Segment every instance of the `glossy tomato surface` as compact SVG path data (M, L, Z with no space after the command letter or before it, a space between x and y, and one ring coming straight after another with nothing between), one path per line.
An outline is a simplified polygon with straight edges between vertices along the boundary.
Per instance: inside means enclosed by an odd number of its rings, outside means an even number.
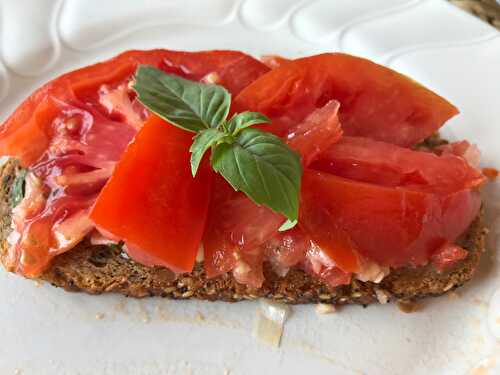
M115 168L112 176L99 195L90 215L97 228L123 240L129 247L129 255L147 265L163 265L175 271L191 271L201 242L210 196L212 173L207 161L203 162L195 178L191 176L189 147L192 142L192 135L152 115L129 145Z
M431 254L445 243L455 241L467 228L479 212L480 198L477 192L466 189L443 195L405 189L381 186L355 181L313 170L306 170L303 177L300 222L303 228L320 247L345 271L354 271L359 267L354 255L358 253L383 266L423 265L427 263Z
M244 89L234 102L236 111L249 110L262 112L273 120L273 132L281 136L285 135L290 127L300 122L315 109L334 99L341 103L339 117L345 135L363 136L403 146L411 146L431 135L437 130L450 118L458 113L457 109L444 99L407 77L389 69L365 59L340 53L329 53L295 60L282 64Z

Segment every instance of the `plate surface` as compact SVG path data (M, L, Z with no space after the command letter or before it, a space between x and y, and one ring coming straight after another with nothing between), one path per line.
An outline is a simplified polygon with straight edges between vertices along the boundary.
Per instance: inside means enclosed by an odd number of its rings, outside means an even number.
M133 300L114 295L96 296L72 294L0 271L0 374L251 374L302 373L351 375L426 374L500 374L500 278L497 254L500 231L500 185L499 181L487 187L485 194L491 231L488 242L489 250L475 280L454 295L425 302L423 310L413 314L403 314L393 305L343 308L333 315L317 316L313 306L295 307L286 327L280 349L266 346L252 338L251 332L257 304L248 302L231 304L189 301L177 302L158 299ZM150 0L0 0L0 121L4 119L36 86L66 71L108 58L126 49L162 48L196 50L217 48L240 49L255 55L276 54L293 57L338 50L368 57L413 77L454 102L463 112L446 125L444 132L451 139L466 138L480 145L485 165L500 165L500 32L442 1L392 0L351 1L251 0L242 1Z

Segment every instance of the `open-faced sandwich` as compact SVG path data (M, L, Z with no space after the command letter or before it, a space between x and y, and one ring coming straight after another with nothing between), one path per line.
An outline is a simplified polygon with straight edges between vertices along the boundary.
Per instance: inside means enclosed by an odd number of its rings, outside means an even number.
M448 101L403 75L364 59L340 53L324 54L293 60L270 56L261 61L237 51L182 52L165 50L129 51L110 60L66 74L39 88L0 127L0 154L7 156L1 169L1 260L6 269L22 276L44 280L66 289L93 293L116 292L135 297L154 296L232 301L264 297L290 303L323 302L337 304L382 302L440 295L461 285L472 277L485 244L479 189L486 179L478 168L479 150L466 141L449 143L436 135L440 127L459 111Z

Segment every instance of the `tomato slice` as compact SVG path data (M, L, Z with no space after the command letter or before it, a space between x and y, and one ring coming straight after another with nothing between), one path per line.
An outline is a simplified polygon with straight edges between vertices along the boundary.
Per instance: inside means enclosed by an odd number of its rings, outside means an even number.
M120 158L122 152L135 133L134 129L124 124L112 121L89 108L54 102L57 106L57 111L46 126L52 137L47 139L48 145L41 158L29 168L25 196L18 206L12 212L13 235L19 237L9 246L7 263L9 269L27 276L35 276L46 268L53 257L70 249L94 228L88 217L88 211L95 201L97 195L111 174L114 163Z
M300 223L306 226L313 239L324 249L330 248L329 255L337 254L340 250L344 253L350 249L384 266L423 265L443 243L452 243L467 228L478 213L479 197L474 190L485 181L485 177L461 157L448 153L438 156L432 153L416 151L362 137L344 137L322 154L310 167L339 177L308 172L308 180L304 178L303 197L309 197L302 202L303 216ZM330 197L329 201L321 197L323 193ZM333 205L330 212L327 205ZM314 190L308 192L307 186ZM344 271L348 269L339 264ZM311 179L316 182L307 184ZM342 241L338 245L339 235Z
M153 114L126 150L122 158L118 163L112 176L99 195L90 215L97 227L114 236L122 239L133 248L139 248L151 259L150 264L162 265L177 271L191 272L200 245L207 213L211 186L211 171L208 163L204 162L195 179L191 176L189 148L192 142L192 135L167 123Z
M306 170L303 177L302 186L300 224L311 237L337 264L344 271L356 271L358 266L353 254L358 253L382 266L398 267L408 265L419 266L427 263L432 253L445 242L453 243L467 228L479 212L480 198L478 193L467 189L444 195L415 191L403 188L384 187L346 179L326 173L312 170Z
M261 112L273 119L272 131L281 136L285 135L290 127L300 122L315 109L334 99L340 102L340 120L343 130L346 135L367 137L403 146L411 146L423 140L434 133L450 118L458 113L457 109L443 98L403 75L365 59L340 53L318 55L290 61L264 75L243 90L234 101L236 111L251 110Z
M384 186L400 186L422 191L448 193L464 189L477 187L485 181L485 177L477 170L471 167L463 158L450 154L439 156L429 152L415 151L387 143L360 137L344 137L320 155L316 161L312 164L312 168L357 181L362 181Z

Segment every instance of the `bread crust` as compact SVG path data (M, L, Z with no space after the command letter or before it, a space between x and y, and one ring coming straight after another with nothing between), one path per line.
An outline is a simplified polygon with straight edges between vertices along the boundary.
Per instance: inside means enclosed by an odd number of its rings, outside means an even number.
M414 268L402 268L394 270L379 284L354 280L348 285L333 288L297 268L292 268L283 278L276 275L268 264L264 264L265 282L261 288L256 289L237 283L230 273L211 279L207 279L202 263L197 263L193 272L181 275L175 279L173 274L167 269L160 267L147 267L133 261L117 247L102 245L91 245L87 239L83 241L70 251L56 257L47 271L41 275L39 279L46 281L57 287L61 287L69 291L78 291L94 294L113 292L132 297L160 296L175 299L183 299L194 298L213 301L218 300L232 302L262 298L268 298L276 301L295 304L304 303L358 304L365 305L377 302L385 303L386 300L414 300L429 296L438 296L462 285L472 278L484 249L486 231L482 211L458 243L469 252L467 258L458 262L450 269L440 274L432 265ZM0 173L2 185L0 191L0 259L3 264L8 246L7 237L11 230L10 225L11 220L10 189L18 170L17 162L9 160L0 168Z

